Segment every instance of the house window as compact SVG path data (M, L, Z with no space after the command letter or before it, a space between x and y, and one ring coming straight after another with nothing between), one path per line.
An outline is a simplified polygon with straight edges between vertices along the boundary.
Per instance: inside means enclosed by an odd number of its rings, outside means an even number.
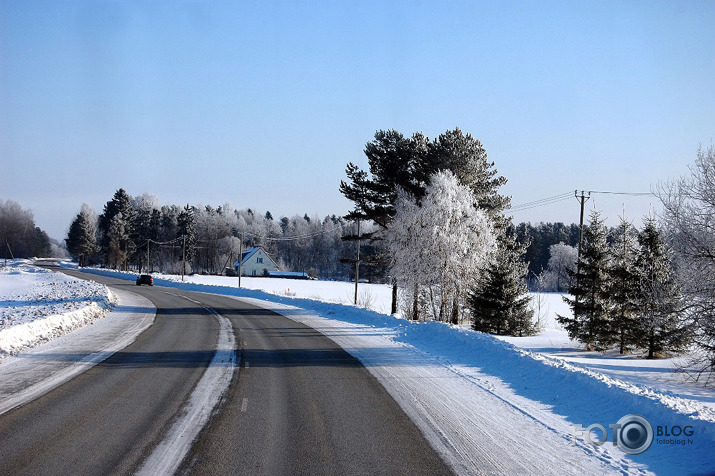
M257 257L257 261L255 262L260 263L262 264L263 262L263 257Z
M256 270L252 270L252 276L256 276L257 275Z

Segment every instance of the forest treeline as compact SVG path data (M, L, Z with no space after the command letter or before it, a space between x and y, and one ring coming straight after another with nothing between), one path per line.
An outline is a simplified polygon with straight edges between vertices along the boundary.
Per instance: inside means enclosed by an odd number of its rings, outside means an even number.
M34 217L32 211L24 208L18 203L12 200L4 201L0 199L0 258L6 259L17 258L62 256L64 254L60 243L50 238L45 231L35 225Z
M105 205L100 215L85 203L72 222L66 240L67 249L82 266L97 265L122 269L145 270L180 274L184 265L184 273L219 274L230 274L240 251L255 246L263 246L283 270L299 271L326 279L350 279L354 269L340 260L355 256L355 245L342 240L343 236L355 233L355 225L336 215L323 217L300 215L275 219L270 211L262 213L250 209L236 209L229 203L214 207L210 205L160 205L156 196L146 193L133 197L123 189L119 189ZM361 277L378 282L385 271L366 264L361 271ZM374 244L362 243L361 253L367 257L376 252Z

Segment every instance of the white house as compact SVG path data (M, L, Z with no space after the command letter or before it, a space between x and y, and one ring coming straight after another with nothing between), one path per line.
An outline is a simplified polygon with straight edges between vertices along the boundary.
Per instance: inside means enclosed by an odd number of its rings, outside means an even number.
M267 276L271 272L278 271L278 266L274 261L260 245L243 252L240 263L241 273L242 276ZM237 260L234 264L237 274L239 271L239 261Z

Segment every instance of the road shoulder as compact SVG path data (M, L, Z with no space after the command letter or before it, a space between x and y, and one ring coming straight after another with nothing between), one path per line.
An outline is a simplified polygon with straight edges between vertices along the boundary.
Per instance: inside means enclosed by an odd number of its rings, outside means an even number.
M0 414L27 403L43 395L73 378L131 344L138 336L153 324L157 309L149 300L137 294L115 288L111 288L118 298L118 304L107 316L71 333L22 353L16 356L5 358L0 366Z

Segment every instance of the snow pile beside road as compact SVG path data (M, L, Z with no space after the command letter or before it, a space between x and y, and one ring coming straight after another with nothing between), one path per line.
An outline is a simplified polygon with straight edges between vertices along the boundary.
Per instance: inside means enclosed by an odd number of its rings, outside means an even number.
M116 298L106 286L93 282L71 278L65 275L34 266L28 260L14 260L5 267L0 268L0 357L15 354L27 348L41 344L79 328L106 314L116 302Z

